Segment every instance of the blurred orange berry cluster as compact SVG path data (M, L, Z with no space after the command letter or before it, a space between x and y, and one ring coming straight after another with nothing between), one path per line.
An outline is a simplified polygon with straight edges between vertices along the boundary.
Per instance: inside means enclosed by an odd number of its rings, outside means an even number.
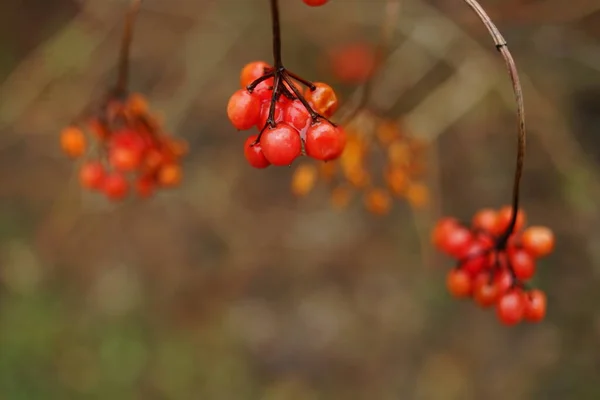
M86 119L83 123L69 126L62 130L60 137L60 144L63 152L71 158L84 158L79 170L79 181L82 187L88 190L100 192L110 199L116 201L124 199L132 190L140 197L145 198L151 196L157 188L169 188L177 186L182 178L180 160L187 152L187 143L180 139L172 138L163 131L162 124L158 117L150 112L146 99L141 94L132 94L123 100L111 98L103 105L98 113Z
M319 179L325 182L331 187L331 204L337 208L345 208L356 195L361 194L366 209L373 214L382 215L389 213L395 199L405 199L412 207L419 208L425 207L429 201L429 189L421 180L425 172L425 143L405 133L398 122L379 117L371 112L362 111L345 129L347 133L347 143L344 151L338 160L318 164L307 162L299 165L294 172L291 184L292 193L299 197L304 196L311 192Z

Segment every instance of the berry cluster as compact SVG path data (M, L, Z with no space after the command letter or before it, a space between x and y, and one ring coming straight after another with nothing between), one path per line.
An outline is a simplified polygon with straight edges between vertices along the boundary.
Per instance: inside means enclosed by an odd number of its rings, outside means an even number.
M149 112L147 103L143 95L133 94L122 100L112 96L101 108L99 113L87 119L85 123L69 126L61 132L60 141L63 152L74 159L88 155L79 170L79 180L82 187L89 190L103 192L106 197L115 201L125 199L132 186L139 197L150 197L157 187L170 188L178 185L183 177L179 161L187 151L187 142L170 137L163 132L159 120Z
M326 161L335 159L341 155L346 143L346 135L343 129L328 121L338 108L338 100L334 91L329 85L322 83L311 83L282 68L277 69L260 60L247 64L241 71L240 82L241 88L232 95L228 102L227 111L228 117L233 126L239 130L247 130L256 127L259 132L247 138L244 147L244 154L249 164L256 168L265 168L272 164L276 166L288 166L298 157L303 154L318 160ZM303 94L301 84L307 87Z
M309 6L315 7L324 5L330 0L303 0L303 2Z
M425 144L403 131L397 122L380 117L368 111L363 111L346 127L347 143L343 153L336 162L322 163L318 166L308 163L301 164L295 170L291 184L292 192L298 196L304 196L312 190L319 178L329 183L332 187L331 200L334 207L342 208L347 205L356 192L362 191L364 204L369 212L379 215L386 215L391 209L394 197L406 199L415 208L424 207L429 201L429 189L419 180L425 171L424 154ZM382 165L376 163L382 159L386 162ZM373 171L381 167L381 172Z
M455 218L443 218L436 225L432 233L432 241L440 251L458 260L457 266L447 274L447 288L452 295L458 298L473 298L478 305L485 308L495 305L499 320L506 325L515 325L524 319L530 322L540 322L546 315L546 294L538 289L529 289L526 284L536 273L536 259L546 256L553 251L555 243L554 233L548 228L541 226L531 226L524 229L526 215L521 209L513 219L512 207L506 206L499 210L489 209L480 210L473 218L470 227L460 224Z

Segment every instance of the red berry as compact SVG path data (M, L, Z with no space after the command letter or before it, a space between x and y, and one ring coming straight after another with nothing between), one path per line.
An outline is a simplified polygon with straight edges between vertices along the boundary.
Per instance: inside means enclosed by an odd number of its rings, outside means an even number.
M508 229L512 216L512 206L505 206L498 211L497 217L497 221L496 225L495 230L496 235L500 235L504 233ZM516 223L513 232L517 232L521 230L525 223L526 218L525 214L522 210L518 210L517 215Z
M456 224L456 225L446 230L445 235L440 244L440 249L447 254L454 257L459 258L468 250L473 238L472 233L464 226Z
M305 98L314 110L318 113L328 118L332 116L338 108L338 99L332 87L324 83L316 82L315 84L315 90L306 89L305 94Z
M505 293L512 287L514 279L511 273L508 269L499 269L494 275L493 282L497 289L499 296Z
M335 76L341 81L352 84L359 84L368 80L375 70L377 59L377 54L375 46L365 42L358 42L344 45L331 51L329 55L331 67Z
M112 167L117 170L125 172L134 170L138 168L142 160L142 153L137 148L129 146L119 145L110 149L109 156L109 161Z
M305 145L306 153L309 156L319 160L326 161L332 160L338 158L342 153L346 144L346 132L340 127L334 127L330 122L319 122L309 127L308 131L306 133L306 141Z
M497 225L498 213L494 210L489 208L485 208L477 212L474 216L472 220L472 227L476 230L480 230L493 235L495 233Z
M91 162L88 162L82 165L79 172L79 178L81 186L88 189L94 190L101 189L104 181L105 174L105 170L103 165L100 162L95 161Z
M303 0L304 3L310 6L316 7L317 6L321 6L327 3L329 1L327 0Z
M128 187L128 183L124 175L120 173L113 173L105 177L104 182L103 189L105 194L109 199L114 200L120 200L124 198L127 194L129 189Z
M482 307L488 307L492 305L497 301L499 292L498 293L498 288L494 283L489 272L484 272L477 275L473 283L473 296L476 302Z
M297 130L284 123L280 123L274 128L268 128L261 136L260 144L264 155L271 164L278 166L285 166L289 165L301 154L302 148L301 139Z
M544 319L546 313L547 299L545 293L539 290L533 290L525 294L525 319L530 322L538 322Z
M265 74L265 69L272 67L265 62L261 61L255 61L247 64L243 67L240 76L240 84L242 89L244 89L251 83Z
M246 139L244 146L244 154L246 159L251 166L258 169L269 167L270 163L264 155L262 151L261 144L259 143L252 145L258 137L258 135L252 135Z
M270 105L271 103L267 101L262 104L260 112L258 121L256 125L259 131L263 129L266 125L270 109ZM283 104L277 102L275 108L274 115L274 119L277 124L283 120L284 113L284 109Z
M293 100L290 104L285 110L284 121L296 129L301 132L307 129L310 125L311 119L309 112L299 100Z
M235 128L239 130L247 130L257 124L261 108L261 102L257 97L251 94L247 90L241 89L233 94L228 102L227 111L228 117Z
M517 279L522 280L528 280L532 278L535 273L536 268L535 261L531 255L527 251L520 249L515 249L510 251L508 256L509 262Z
M510 326L517 324L523 319L525 312L525 307L524 296L520 290L511 290L511 291L501 296L498 301L497 306L497 316L503 324Z
M467 297L471 295L472 287L472 283L471 276L466 272L459 269L453 269L448 272L446 280L446 285L449 292L453 296L458 298L462 298Z
M525 229L522 235L521 240L522 245L525 250L534 257L538 258L546 256L553 251L555 244L555 238L553 232L549 228L541 226L532 226L526 229Z
M489 266L489 253L491 246L486 242L477 239L471 241L465 249L464 253L460 255L459 259L460 259L462 268L473 275L475 275Z
M459 225L458 221L454 218L448 217L444 217L439 220L434 227L431 234L431 241L434 246L439 250L443 250L443 245L449 232Z

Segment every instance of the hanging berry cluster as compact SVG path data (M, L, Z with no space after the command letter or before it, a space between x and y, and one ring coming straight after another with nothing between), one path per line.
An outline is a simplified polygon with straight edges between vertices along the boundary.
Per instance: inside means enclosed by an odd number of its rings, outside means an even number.
M527 288L527 282L534 277L536 270L536 260L550 254L554 250L555 240L553 233L549 228L541 226L531 226L523 230L526 217L523 211L519 210L513 228L511 224L512 207L506 206L497 211L493 209L483 209L475 214L469 228L452 218L443 218L436 225L432 234L432 241L436 248L447 255L457 259L457 266L447 274L447 289L456 298L471 298L480 306L485 308L495 306L499 320L506 325L515 325L524 319L531 322L539 322L544 318L546 311L546 297L543 291ZM508 237L505 232L512 232Z
M132 94L123 100L113 97L102 107L99 113L88 118L85 124L69 126L62 131L60 139L62 150L72 158L87 156L79 170L79 180L82 187L89 190L102 192L111 200L123 200L133 188L137 196L144 198L152 195L156 188L172 188L180 183L182 176L180 160L187 150L185 141L172 138L164 132L158 119L149 112L147 102L141 94Z
M228 119L237 130L246 130L256 127L259 132L248 137L245 142L244 149L245 158L252 167L265 168L272 164L276 166L288 166L302 154L318 160L325 161L336 159L341 155L346 144L346 135L343 129L329 120L338 108L338 99L333 89L328 84L310 82L285 68L282 61L279 5L277 0L270 0L273 33L273 66L261 61L252 62L243 67L240 78L241 88L232 95L227 106ZM312 1L306 4L317 6L325 3ZM302 86L306 87L303 94Z
M336 162L321 163L317 165L306 162L300 165L295 169L291 184L291 191L298 196L304 196L312 190L319 178L328 183L331 188L331 200L333 207L344 208L358 192L362 192L364 205L369 212L379 215L384 215L390 212L394 197L406 199L414 207L419 208L427 205L429 198L429 190L421 180L426 168L424 156L426 147L425 143L409 135L402 130L398 122L380 117L370 112L363 111L345 128L347 135L347 143L344 151Z
M172 138L165 132L160 121L150 110L146 99L140 94L129 94L127 87L129 72L129 51L132 40L134 22L141 4L141 0L132 0L125 22L125 26L120 50L118 82L103 102L97 113L85 116L83 123L70 125L61 132L60 141L63 152L72 158L86 157L79 170L79 179L81 186L88 190L102 192L108 198L115 201L122 200L134 189L138 196L144 198L151 196L157 188L171 188L177 186L182 179L181 158L187 153L187 145L185 141Z
M259 133L247 137L244 147L244 154L249 164L256 168L264 168L270 165L281 166L288 166L298 157L303 154L316 159L325 161L337 158L342 152L346 143L345 131L327 120L333 116L338 107L338 99L333 89L327 84L318 82L312 83L297 78L289 72L290 80L280 81L278 91L274 86L274 68L262 61L248 63L242 70L240 80L241 88L232 95L228 103L227 112L229 119L237 130L246 130L256 127ZM304 83L307 87L304 94L298 82Z

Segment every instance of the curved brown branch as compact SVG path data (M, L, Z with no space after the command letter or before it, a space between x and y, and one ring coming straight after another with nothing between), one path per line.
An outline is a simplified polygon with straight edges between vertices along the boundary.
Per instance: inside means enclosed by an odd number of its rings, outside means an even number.
M133 37L133 29L137 15L141 6L142 0L132 0L129 9L125 18L125 23L120 50L119 57L118 77L116 86L115 87L115 95L120 96L124 95L126 93L127 89L129 74L129 57L130 49Z
M515 227L519 205L520 189L520 183L522 175L526 146L526 138L525 117L524 104L521 85L515 62L512 55L508 49L506 41L490 18L481 6L476 0L464 0L467 5L474 11L485 26L489 32L498 50L504 59L512 84L517 107L518 128L517 137L517 149L516 166L514 178L512 200L512 215L510 223L507 229L499 239L498 247L504 247Z

